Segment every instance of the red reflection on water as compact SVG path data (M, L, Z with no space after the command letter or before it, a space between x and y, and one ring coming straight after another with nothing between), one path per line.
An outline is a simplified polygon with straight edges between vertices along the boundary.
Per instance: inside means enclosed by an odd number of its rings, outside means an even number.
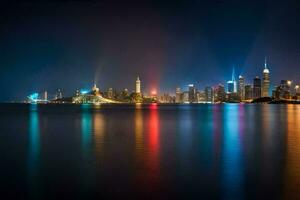
M151 103L149 108L151 109L149 110L157 110L158 108L157 103Z
M149 155L154 158L153 159L157 157L158 150L159 146L158 141L159 125L158 114L156 108L157 110L157 106L158 105L154 104L152 105L151 106L150 118L149 125L150 130L149 133L149 148L150 152L153 152Z
M137 186L139 191L150 196L148 197L154 197L157 191L161 189L160 177L159 172L159 117L157 108L157 104L151 104L149 108L149 114L147 118L147 128L145 132L147 139L144 141L146 142L145 146L145 150L143 154L144 156L144 161L145 161L143 166L138 166L143 170L138 175L138 184Z
M136 176L138 194L140 192L149 195L155 195L156 191L160 189L159 164L159 128L160 130L159 119L158 106L155 102L149 105L149 109L143 116L143 111L138 107L136 108L135 117L135 143L136 147L135 150L136 162L138 169Z

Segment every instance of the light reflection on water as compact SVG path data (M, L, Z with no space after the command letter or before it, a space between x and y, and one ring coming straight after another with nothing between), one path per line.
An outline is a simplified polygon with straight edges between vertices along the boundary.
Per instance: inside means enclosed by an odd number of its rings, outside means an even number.
M286 161L284 179L285 183L284 184L284 196L286 199L290 199L295 198L295 197L300 198L299 192L300 184L300 107L295 105L288 105L286 110L287 114L287 121L286 140L287 144L286 155Z
M196 105L162 106L153 104L151 105L115 106L103 105L99 106L85 105L76 106L72 105L19 105L15 108L0 107L0 115L6 112L5 119L12 122L13 127L2 123L3 130L0 134L4 139L0 141L0 146L8 145L13 148L5 150L8 155L16 156L10 160L17 160L18 165L22 166L22 162L26 159L26 176L16 176L13 170L15 162L8 160L5 164L9 178L14 182L21 183L20 187L33 197L44 197L47 186L51 186L53 190L64 191L63 184L56 184L46 176L57 178L61 177L70 189L65 191L70 197L75 197L79 194L84 196L91 193L99 197L142 197L147 196L151 198L165 197L200 198L223 198L227 199L242 198L267 198L272 199L279 197L290 199L300 197L300 105L242 105L236 104L214 105ZM19 148L25 155L13 153L15 148ZM15 139L22 137L23 130L27 130L25 139ZM47 119L47 128L44 124Z
M243 193L243 178L244 174L243 169L243 163L241 151L241 137L243 133L243 114L244 110L242 105L234 105L226 104L224 107L224 136L223 143L224 141L223 158L223 176L224 181L223 185L225 190L224 193L224 199L232 199L241 198Z
M39 179L38 181L39 176L40 154L40 130L39 119L38 108L37 104L30 104L29 119L29 136L28 157L28 185L30 189L29 194L30 198L37 198L39 190Z

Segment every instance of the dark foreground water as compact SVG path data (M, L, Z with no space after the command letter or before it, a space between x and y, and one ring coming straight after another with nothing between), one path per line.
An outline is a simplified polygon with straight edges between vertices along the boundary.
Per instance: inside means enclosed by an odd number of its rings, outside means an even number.
M211 199L263 199L295 199L300 198L300 106L294 105L240 105L236 104L214 105L177 105L161 106L155 105L133 106L115 106L103 105L99 106L79 105L42 105L0 104L0 163L1 199L24 198L38 199L79 198L113 198L166 199L175 198L190 199L194 198Z

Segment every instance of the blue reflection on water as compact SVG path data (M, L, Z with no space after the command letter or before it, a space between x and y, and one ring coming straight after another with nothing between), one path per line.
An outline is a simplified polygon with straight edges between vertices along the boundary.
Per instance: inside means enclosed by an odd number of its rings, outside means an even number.
M37 104L30 104L29 123L30 123L29 128L29 155L28 162L29 170L33 172L34 172L38 162L38 158L40 151L40 137L39 122L39 118L37 108Z
M239 126L242 126L243 120L239 118L242 116L240 115L243 110L238 107L244 105L232 104L225 104L224 107L224 134L223 157L223 181L224 195L225 199L239 198L243 198L243 172L242 165L241 150L239 132Z
M179 123L179 140L181 144L179 146L181 149L181 155L184 159L186 156L187 151L191 148L192 136L192 124L191 107L184 106L180 106L179 109L181 114L178 116L180 116Z
M88 151L90 149L92 129L92 119L90 111L91 110L91 106L87 104L83 104L81 108L82 108L81 126L82 132L82 136L81 143L82 141L82 146L84 153L88 153L85 151Z
M29 121L29 137L28 158L28 173L30 192L30 197L34 197L32 195L36 196L33 198L37 198L38 192L38 180L37 182L40 154L40 128L39 124L38 105L36 104L30 104Z

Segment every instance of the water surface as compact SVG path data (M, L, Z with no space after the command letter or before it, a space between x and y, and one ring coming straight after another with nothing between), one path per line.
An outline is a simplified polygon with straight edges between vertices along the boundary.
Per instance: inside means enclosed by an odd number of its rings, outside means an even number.
M267 198L276 199L283 198L288 199L300 197L300 105L249 105L235 104L213 105L120 105L116 106L110 105L93 106L89 105L46 105L0 104L0 172L2 196L13 198L49 199L62 198L87 198L91 197L106 198L131 198L156 199L180 197L184 199L192 198L239 199Z

